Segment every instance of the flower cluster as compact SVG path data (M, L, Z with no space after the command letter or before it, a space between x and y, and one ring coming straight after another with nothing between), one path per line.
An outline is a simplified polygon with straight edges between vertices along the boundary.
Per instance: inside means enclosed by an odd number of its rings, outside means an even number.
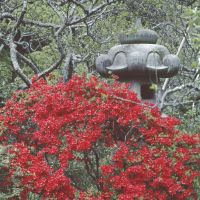
M162 118L159 109L142 104L137 98L136 94L128 90L128 85L116 83L109 85L95 77L88 78L75 76L66 84L50 85L41 80L33 84L29 91L18 91L0 112L0 140L2 145L9 146L9 153L13 158L10 164L10 179L18 180L18 186L21 190L21 198L25 200L30 191L45 199L50 198L62 200L69 199L119 199L123 200L142 199L184 199L196 196L192 185L195 178L198 174L192 167L197 161L194 154L198 152L197 146L199 142L198 136L192 136L178 131L175 127L181 123L177 119L170 117Z

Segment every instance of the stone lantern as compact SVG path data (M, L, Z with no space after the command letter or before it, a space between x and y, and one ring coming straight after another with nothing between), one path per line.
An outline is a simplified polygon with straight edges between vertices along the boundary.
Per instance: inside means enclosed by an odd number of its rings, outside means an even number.
M180 68L180 62L179 57L175 55L170 53L168 49L162 45L156 44L158 39L158 34L154 31L149 29L139 28L136 32L129 34L123 34L119 36L120 45L117 45L111 48L108 52L108 54L103 54L96 58L96 69L101 75L105 77L109 77L109 71L118 76L120 81L128 82L127 81L132 82L132 89L137 93L139 98L146 101L155 102L156 98L155 90L152 90L150 86L154 83L159 85L159 78L169 78L176 75Z

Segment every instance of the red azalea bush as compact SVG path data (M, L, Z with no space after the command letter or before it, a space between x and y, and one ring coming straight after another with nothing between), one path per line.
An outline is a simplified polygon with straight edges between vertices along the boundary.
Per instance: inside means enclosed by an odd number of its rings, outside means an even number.
M196 161L194 156L198 151L197 146L199 142L198 137L185 134L174 128L180 123L177 119L170 117L162 118L159 109L142 104L133 92L129 91L127 85L116 83L109 85L92 76L89 80L85 77L74 77L65 85L61 83L55 86L49 85L42 80L36 83L27 91L18 91L0 112L0 140L2 145L7 148L9 153L12 157L9 167L9 178L20 190L21 199L27 199L30 192L36 194L43 199L56 199L60 200L73 199L118 199L122 200L145 199L153 200L197 198L192 185L197 173L192 167Z

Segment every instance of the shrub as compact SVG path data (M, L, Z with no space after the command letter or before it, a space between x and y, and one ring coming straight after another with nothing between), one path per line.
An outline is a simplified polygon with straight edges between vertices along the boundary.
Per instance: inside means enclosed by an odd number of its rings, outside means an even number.
M143 199L179 199L196 198L193 186L193 181L198 174L193 167L196 163L195 155L198 151L197 146L199 142L196 135L191 136L176 129L176 125L180 124L179 120L168 116L163 118L158 108L142 103L137 99L136 94L128 90L128 85L116 83L109 85L92 76L89 80L85 77L74 77L65 85L60 83L55 86L49 85L43 81L36 82L28 91L18 91L0 112L0 143L9 149L8 153L12 157L9 167L10 180L20 192L21 199L27 199L30 193L44 199L118 199L122 200Z

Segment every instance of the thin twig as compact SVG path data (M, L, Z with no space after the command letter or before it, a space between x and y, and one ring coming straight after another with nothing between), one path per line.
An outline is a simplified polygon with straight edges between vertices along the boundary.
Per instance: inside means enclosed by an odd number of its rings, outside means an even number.
M163 94L161 99L160 108L162 110L164 106L165 103L164 103L166 96L170 94L170 93L174 93L174 92L182 90L183 88L190 87L194 87L194 83L187 83L189 84L184 84L180 86L174 87L176 88L166 90Z
M20 16L17 21L14 27L14 31L17 30L20 25L21 24L26 12L27 6L27 0L23 0L23 5L22 10Z
M40 71L38 67L32 62L30 61L32 60L30 60L23 55L17 51L16 53L18 57L22 59L24 62L25 63L31 67L35 74L38 74Z
M39 79L45 75L48 74L59 67L62 62L64 58L64 56L61 56L59 60L52 65L47 69L46 69L38 74L37 80L38 79Z
M177 51L176 55L179 56L180 53L182 49L186 39L186 33L183 38ZM163 91L166 90L167 84L168 84L170 79L168 78L166 78L162 88ZM190 26L188 26L186 30L186 32L187 34L190 29Z
M146 104L139 102L134 101L132 100L126 99L116 96L110 96L110 98L116 99L121 101L128 102L134 104L139 105L150 108L154 108L158 105L155 104L154 106L150 106Z

